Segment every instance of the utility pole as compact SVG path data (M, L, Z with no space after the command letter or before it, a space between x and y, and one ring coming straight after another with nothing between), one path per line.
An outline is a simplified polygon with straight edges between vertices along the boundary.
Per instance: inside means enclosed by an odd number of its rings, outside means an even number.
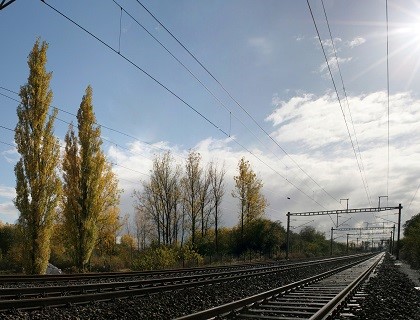
M334 228L332 226L331 229L331 237L330 250L330 254L332 257L333 249L333 232Z
M398 223L397 240L396 258L396 260L399 260L400 242L400 238L401 220L401 216L402 206L400 203L398 209L399 209L398 216Z
M392 252L394 255L395 249L395 223L393 226L392 241Z
M349 198L342 198L344 199L340 199L340 205L342 200L347 202L346 209L347 211L349 208ZM338 220L339 216L337 212L337 222L336 226L338 227L339 220L338 222Z
M288 212L287 215L287 226L286 243L286 259L290 258L289 257L289 253L290 237L289 232L290 234L290 212Z
M347 234L347 243L346 252L348 255L349 249L349 234Z
M389 246L388 250L391 255L392 253L392 233L388 241L389 245Z
M382 207L381 206L380 203L381 202L381 198L388 198L388 196L379 196L378 208Z

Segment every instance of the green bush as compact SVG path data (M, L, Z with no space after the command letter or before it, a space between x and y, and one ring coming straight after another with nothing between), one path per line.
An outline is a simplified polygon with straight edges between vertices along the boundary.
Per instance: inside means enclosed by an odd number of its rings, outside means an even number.
M203 264L203 257L199 254L187 246L180 247L164 246L160 246L147 249L141 252L135 259L133 263L133 270L153 270L175 268L183 266L188 267L195 266Z

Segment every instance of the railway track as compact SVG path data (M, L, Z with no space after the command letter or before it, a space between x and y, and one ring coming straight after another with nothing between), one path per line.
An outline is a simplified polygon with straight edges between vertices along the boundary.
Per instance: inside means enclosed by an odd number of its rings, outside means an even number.
M44 307L59 307L90 302L116 299L162 292L206 285L275 273L286 272L315 265L319 265L339 262L343 263L351 259L362 259L364 255L357 256L333 258L295 263L270 265L263 267L259 266L250 268L216 269L212 272L200 270L188 271L195 273L188 275L180 275L172 270L168 273L160 273L160 277L148 279L144 278L134 280L121 279L121 274L108 274L110 281L93 283L68 283L77 278L76 276L22 277L23 285L16 287L5 287L5 283L16 284L17 279L13 279L5 277L0 277L3 287L0 291L0 310L20 309L29 310ZM86 280L100 275L85 275L78 277ZM32 280L38 285L30 286ZM47 286L43 284L50 281ZM130 273L130 277L136 276ZM141 273L145 277L147 273ZM149 273L155 275L159 273Z
M163 277L184 275L203 274L226 271L244 270L252 268L267 267L278 264L283 264L280 262L256 262L252 263L235 264L226 266L200 267L147 271L114 272L81 273L49 275L0 275L0 286L10 286L14 284L22 285L24 283L31 285L38 283L46 284L52 282L64 282L75 283L79 281L106 281L131 279L146 279Z
M230 303L192 314L177 318L177 320L228 319L281 319L285 320L308 319L314 320L334 318L344 307L347 316L351 316L351 307L357 306L357 300L362 296L357 291L383 258L385 254L381 253L361 262L357 262L298 281L285 286Z

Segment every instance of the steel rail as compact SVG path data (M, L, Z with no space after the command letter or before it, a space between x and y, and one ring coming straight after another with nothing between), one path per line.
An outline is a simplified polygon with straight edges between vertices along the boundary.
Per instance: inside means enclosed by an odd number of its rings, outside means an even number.
M323 307L310 318L310 320L321 320L326 319L334 313L336 313L338 310L348 299L354 292L366 279L373 271L377 266L382 259L383 261L384 254L382 254L381 258L376 260L371 266L350 284Z
M323 264L335 261L339 261L346 258L334 259L317 260L312 262L304 262L292 264L269 267L230 271L215 273L194 275L175 277L149 279L145 279L126 281L117 281L111 282L64 285L46 286L1 288L0 293L0 299L11 297L22 297L26 295L58 295L81 292L86 293L97 291L114 290L120 289L121 290L127 289L142 288L153 286L163 286L172 283L203 283L207 280L212 284L214 279L218 282L231 279L233 280L251 276L264 275L269 273L287 271L296 269L316 264Z
M356 257L361 255L351 255L324 259L287 263L259 264L251 266L247 265L241 265L232 268L229 266L219 268L219 267L200 268L176 269L149 271L119 272L104 273L84 274L72 274L68 275L64 274L54 275L22 275L14 276L6 275L0 276L0 286L12 283L16 283L20 284L25 283L32 283L65 282L71 282L100 279L106 280L122 278L151 277L158 276L161 278L153 278L158 279L174 274L191 274L190 276L210 275L220 273L228 273L247 272L250 270L260 270L285 267L300 264L308 264L320 261L327 261L331 259L335 261L338 259L347 259L352 257Z
M290 292L298 288L317 282L356 265L371 258L371 255L361 261L353 262L345 266L339 267L329 271L301 280L294 282L290 284L255 295L239 300L209 309L176 318L176 320L204 320L226 315L232 312L238 311L244 308L249 307Z
M22 280L27 280L33 282L63 281L86 280L101 278L122 278L144 276L164 275L182 273L201 273L199 272L208 273L220 270L231 270L255 268L257 266L268 266L280 263L278 262L266 262L264 263L252 263L236 264L225 266L197 267L189 268L169 269L145 271L115 272L105 272L83 273L66 274L44 275L9 275L11 274L4 275L0 275L0 284L15 282L22 282Z
M208 275L192 276L172 278L131 281L104 283L72 285L66 286L56 286L21 288L4 288L0 290L0 310L17 309L34 309L47 306L52 306L56 307L71 304L77 304L92 301L110 300L116 298L121 298L186 288L242 279L247 277L261 275L278 272L284 272L309 266L343 260L344 258L332 259L318 260L312 263L306 262L293 265L288 265L288 267L282 266L274 270L266 270L258 272L237 274L230 272L231 276L227 277L220 276L220 274L212 274L210 280ZM18 297L17 299L9 299L13 296ZM361 260L363 256L358 256Z

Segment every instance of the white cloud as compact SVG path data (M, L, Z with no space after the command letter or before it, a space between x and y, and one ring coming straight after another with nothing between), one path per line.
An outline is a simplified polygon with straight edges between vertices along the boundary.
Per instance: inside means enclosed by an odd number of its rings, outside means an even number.
M13 203L14 202L3 202L5 203L0 203L0 212L1 214L12 215L16 215L18 211L17 210Z
M337 57L337 59L336 60L335 56L331 56L328 60L328 64L332 72L334 72L338 71L338 65L341 65L348 62L352 60L352 58L351 57L345 58ZM325 61L324 64L323 62L319 68L319 72L321 73L324 73L328 68L327 64Z
M347 134L342 113L334 92L318 96L307 94L303 94L284 101L274 95L272 102L276 108L266 119L279 128L272 134L279 138L281 142L301 142L313 149L326 147L330 144L340 140ZM348 101L352 112L351 116L360 136L359 140L369 143L373 143L384 138L387 128L387 96L385 92L377 92L354 97L349 97ZM413 99L409 93L401 93L390 96L390 103L391 107L390 122L393 137L399 139L419 131L416 126L420 121L420 101ZM341 100L347 121L351 121L345 100Z
M336 53L340 52L341 50L339 46L339 45L342 41L342 39L340 38L334 38L332 42L331 39L321 40L323 47L326 52L327 55L330 56L334 55ZM318 38L319 37L316 37L317 41L319 41ZM335 52L334 50L335 48Z
M251 48L252 47L257 50L258 53L264 56L267 56L271 54L272 52L272 45L270 41L267 38L263 37L253 37L255 38L251 38L248 40L248 44Z
M14 205L13 202L2 202L4 203L0 203L0 219L2 222L11 223L15 223L15 222L18 218L18 211Z
M277 95L272 98L274 109L266 118L267 125L271 125L271 136L286 150L293 160L286 155L265 136L266 142L271 148L272 154L261 146L250 147L250 141L243 141L240 136L223 139L208 138L198 142L194 148L202 155L203 166L213 159L226 167L226 190L222 205L224 225L231 226L238 222L237 203L230 193L234 189L233 181L239 159L244 155L264 184L263 191L270 205L266 212L269 218L286 223L286 213L340 208L344 207L324 192L326 191L336 199L350 198L350 208L364 207L368 206L367 200L341 111L334 92L319 96L301 92L286 100ZM420 143L420 100L407 91L390 96L391 155L389 188L390 192L389 205L401 203L407 208L420 181ZM373 205L377 204L377 196L386 194L387 150L387 96L385 92L376 92L367 94L348 97L362 157ZM188 150L162 141L151 146L140 142L133 142L125 145L126 149L114 146L107 147L106 152L109 160L114 163L113 170L120 180L120 187L124 189L121 204L121 215L133 212L133 200L131 196L134 189L141 190L141 180L147 180L154 155L169 149L173 151L174 160L183 167ZM18 213L11 200L15 195L13 186L0 186L0 196L6 199L0 203L0 219L10 222L17 220ZM333 222L328 216L315 217L312 224L327 233ZM364 221L382 221L371 215L355 215L347 222L351 227ZM404 211L403 222L420 209L420 193L412 202L410 211ZM234 139L249 147L258 158L239 148ZM347 105L343 102L346 119L350 119ZM302 222L294 221L295 227ZM304 174L302 170L309 174L310 178ZM350 134L354 137L351 125ZM389 219L396 218L390 214Z
M285 224L287 211L294 212L344 208L324 191L336 198L350 198L350 208L369 206L340 108L334 93L327 93L321 96L308 93L300 93L284 101L278 96L273 97L272 102L275 108L265 119L273 126L271 136L286 150L293 160L286 155L276 146L272 146L273 154L262 147L253 147L252 151L259 159L240 149L233 139L237 139L245 145L249 146L249 142L241 141L241 136L224 139L208 138L198 142L194 149L202 154L203 166L212 160L225 165L226 171L226 191L222 206L224 225L232 226L237 223L237 202L229 195L233 187L233 177L236 173L238 160L244 155L264 183L264 192L270 205L266 215L273 220L279 220ZM390 193L389 204L394 205L401 203L407 206L420 182L420 145L414 143L420 139L420 102L408 92L390 95L391 154L389 187ZM366 173L372 204L377 205L377 196L386 194L387 150L387 97L385 92L375 92L368 94L349 97L349 102ZM127 149L111 147L106 151L110 160L117 164L112 168L120 179L120 187L124 188L121 207L122 214L133 213L133 199L131 195L134 189L141 189L140 180L147 179L154 154L164 151L137 142L126 145ZM188 150L160 141L159 148L173 150L174 160L183 167ZM315 217L313 225L327 232L333 223L328 216ZM352 226L362 221L375 222L374 215L355 215L347 223ZM405 213L403 221L409 218L420 206L420 200L414 199L410 212ZM342 102L346 119L351 119L346 104ZM353 129L350 124L350 133L354 139ZM303 173L301 169L309 174L311 179ZM321 206L311 200L312 196Z
M318 69L319 73L323 73L325 77L330 77L329 72L326 72L328 68L328 65L333 73L338 72L338 66L352 61L353 57L348 57L344 58L340 56L343 46L353 48L362 44L367 40L361 37L356 37L349 41L343 41L343 39L338 37L331 40L332 39L321 40L323 47L328 58L328 64L327 66L327 62L323 62ZM315 39L319 41L317 36Z
M362 37L356 37L350 41L347 41L346 44L351 48L353 48L361 45L365 43L366 41L366 39Z
M13 164L15 164L19 159L19 154L15 148L14 148L2 152L2 154L8 163Z
M2 185L0 185L0 197L7 198L7 199L11 199L15 198L16 195L15 188Z
M338 197L350 197L351 207L366 206L366 197L341 110L334 93L319 96L303 94L284 101L277 96L273 96L273 103L277 108L265 119L273 124L274 128L272 135L280 145L287 145L295 160L327 190ZM390 176L390 203L394 204L410 201L420 180L420 146L416 142L420 137L420 100L415 99L410 93L399 93L390 96L391 111L390 116L391 147ZM387 97L384 91L348 98L361 152L373 205L377 203L377 196L386 194L387 150ZM344 111L354 143L356 144L348 110L343 100ZM420 201L414 200L412 207L419 209ZM315 187L324 200L323 191Z
M322 40L322 42L323 46L329 48L333 48L333 42L335 46L339 43L342 42L342 39L337 37L332 40L334 41L331 41L331 39Z

